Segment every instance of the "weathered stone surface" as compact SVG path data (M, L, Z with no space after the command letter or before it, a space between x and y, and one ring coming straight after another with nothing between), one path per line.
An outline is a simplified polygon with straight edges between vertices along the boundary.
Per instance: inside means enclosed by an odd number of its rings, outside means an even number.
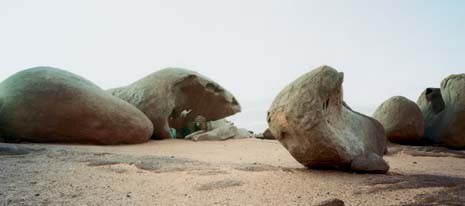
M441 88L427 88L420 96L417 102L425 118L425 126L424 139L433 143L456 149L461 149L465 148L465 74L461 74L457 75L452 75L448 77L441 82Z
M0 84L0 98L2 105L0 109L0 132L5 140L12 141L53 142L65 142L99 144L112 144L139 143L147 141L153 133L153 127L149 119L141 112L131 105L107 93L89 81L76 75L63 70L47 67L38 67L22 71L10 77Z
M114 95L134 105L147 115L154 125L154 138L163 139L170 138L169 131L169 127L176 128L179 132L189 122L193 121L195 117L200 115L206 118L206 121L211 121L221 119L241 111L239 104L232 94L213 81L196 72L178 68L167 68L154 73L128 86L109 90ZM184 118L181 117L181 112L185 110L193 110Z
M401 143L418 143L423 136L424 130L424 120L423 115L416 103L404 97L400 96L392 97L381 104L376 110L372 116L381 123L385 129L387 138L392 142Z
M270 131L283 145L297 161L308 167L318 167L347 168L369 172L386 172L389 167L382 157L386 147L386 139L384 129L380 123L369 117L349 109L343 102L342 88L343 74L328 66L322 66L304 75L293 82L279 93L268 112L268 122ZM362 161L371 161L366 163L369 167L353 164Z

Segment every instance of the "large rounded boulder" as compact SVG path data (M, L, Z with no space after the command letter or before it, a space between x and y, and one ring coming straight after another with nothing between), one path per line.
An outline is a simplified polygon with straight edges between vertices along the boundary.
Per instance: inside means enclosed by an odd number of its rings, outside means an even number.
M465 74L460 74L458 75L452 75L448 77L441 82L441 88L427 88L420 96L417 102L425 118L425 130L424 139L432 143L439 144L450 148L459 149L465 149Z
M147 141L153 133L153 127L149 119L141 112L131 105L109 94L91 82L79 76L63 70L47 67L37 67L14 74L0 84L0 134L5 140L10 141L53 142L95 144L118 144L141 143Z
M151 74L144 78L128 86L108 90L111 94L124 100L135 106L147 115L154 125L154 138L159 139L166 139L171 137L169 131L171 127L178 131L182 131L188 122L193 122L196 117L200 116L204 117L206 121L212 121L224 118L241 111L241 107L232 94L215 82L196 72L184 69L176 68L167 68ZM184 115L185 110L190 112Z
M423 115L416 103L404 97L400 96L392 97L381 104L376 110L372 116L381 123L385 129L387 138L392 142L401 143L418 143L423 136L424 130L424 120Z
M373 119L350 109L343 101L343 92L342 88L343 74L328 66L322 66L302 76L283 89L277 96L268 112L268 122L269 128L274 137L279 140L282 144L298 162L308 167L350 169L357 171L380 173L386 172L389 168L388 164L382 158L386 148L386 139L384 130L381 124Z

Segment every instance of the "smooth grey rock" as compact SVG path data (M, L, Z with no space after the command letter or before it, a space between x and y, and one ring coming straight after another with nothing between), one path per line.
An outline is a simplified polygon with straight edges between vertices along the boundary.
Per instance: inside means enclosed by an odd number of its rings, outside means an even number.
M349 109L343 101L342 90L343 74L328 66L322 66L302 76L290 84L279 93L268 112L268 123L270 131L283 145L297 161L308 167L318 167L349 168L355 170L364 170L368 172L384 172L388 171L387 165L382 158L386 147L386 139L384 129L378 121ZM364 158L374 162L366 164L372 167L363 168L357 167L353 169L352 161ZM380 158L365 158L375 156ZM382 160L385 164L379 164Z
M206 118L206 121L214 121L234 114L240 112L241 108L239 104L232 94L213 81L196 72L184 69L176 68L167 68L154 73L128 86L109 90L114 95L130 103L138 108L147 115L154 125L154 138L161 139L165 139L170 138L169 131L169 126L175 129L180 132L187 122L193 121L195 117L200 115ZM193 110L186 118L181 118L180 115L183 110Z
M221 140L225 140L233 138L238 134L238 128L233 125L225 125L225 126L206 132L200 133L190 136L190 138L194 141L204 141Z
M139 143L147 141L153 133L153 127L149 119L141 112L131 105L107 93L88 80L66 71L49 67L37 67L19 72L11 76L0 84L0 134L7 141L56 142L64 142L94 144L114 144Z
M401 143L418 143L423 136L424 130L424 120L423 115L416 103L404 97L400 96L395 96L390 98L381 104L376 110L372 116L381 123L385 129L387 138L392 142Z
M195 141L202 140L209 140L211 141L216 140L237 139L250 138L254 135L246 129L242 128L238 128L231 122L225 119L221 119L216 121L208 122L207 125L208 131L201 130L193 133L186 136L185 139L191 139ZM232 133L235 132L235 134Z
M252 138L254 135L248 130L244 128L239 128L237 129L237 133L234 137L234 139Z
M450 148L459 149L465 149L465 74L459 74L457 75L451 75L441 82L441 88L427 88L420 96L417 102L425 118L425 126L424 139L430 142L442 145Z
M212 130L228 125L234 125L233 123L226 119L219 119L219 120L207 122L207 126L208 130Z

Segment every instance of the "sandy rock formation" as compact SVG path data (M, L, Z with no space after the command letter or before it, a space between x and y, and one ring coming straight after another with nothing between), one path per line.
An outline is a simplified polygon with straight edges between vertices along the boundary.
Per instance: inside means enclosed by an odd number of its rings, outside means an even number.
M128 86L109 90L114 95L130 103L138 108L147 115L154 125L154 138L161 139L165 139L170 138L169 131L169 127L175 128L176 130L181 131L187 122L193 121L195 117L200 115L206 118L206 122L221 119L241 111L241 107L232 94L213 81L196 72L178 68L167 68L154 73ZM181 117L181 112L192 110L185 118Z
M300 77L285 88L277 96L268 112L268 124L271 132L283 145L297 161L308 167L328 167L378 173L384 173L390 168L382 157L386 147L386 138L382 125L374 119L349 109L343 102L342 88L343 74L328 66L322 66Z
M392 142L401 143L418 143L423 136L424 130L424 120L423 115L416 103L404 97L400 96L396 96L390 98L381 104L376 110L372 116L381 123L385 129L387 138Z
M417 102L425 118L425 128L424 139L432 143L436 143L448 147L456 149L461 149L465 148L465 97L464 93L465 89L465 74L460 74L458 75L452 75L448 77L441 82L441 88L427 88L420 96Z
M0 132L5 140L10 141L55 142L63 142L97 144L114 144L139 143L147 141L153 133L153 127L149 119L141 112L131 105L117 98L110 95L88 80L63 70L47 67L38 67L22 71L10 77L0 84Z

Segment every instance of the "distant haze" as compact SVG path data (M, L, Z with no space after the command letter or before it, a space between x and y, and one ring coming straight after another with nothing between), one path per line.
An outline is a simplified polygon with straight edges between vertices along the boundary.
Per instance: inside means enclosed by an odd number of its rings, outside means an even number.
M35 66L46 65L65 69L89 79L103 88L110 88L129 84L157 70L167 67L180 67L195 70L211 78L233 93L243 106L243 112L231 118L236 124L259 132L266 127L266 112L275 96L283 87L301 75L321 65L329 65L345 73L344 90L345 99L353 109L369 114L383 101L394 95L403 95L415 101L425 87L438 87L441 80L451 73L465 73L465 1L456 0L364 1L245 0L241 1L202 0L188 1L169 0L163 1L82 0L76 1L50 0L1 0L0 5L0 81L21 70Z

